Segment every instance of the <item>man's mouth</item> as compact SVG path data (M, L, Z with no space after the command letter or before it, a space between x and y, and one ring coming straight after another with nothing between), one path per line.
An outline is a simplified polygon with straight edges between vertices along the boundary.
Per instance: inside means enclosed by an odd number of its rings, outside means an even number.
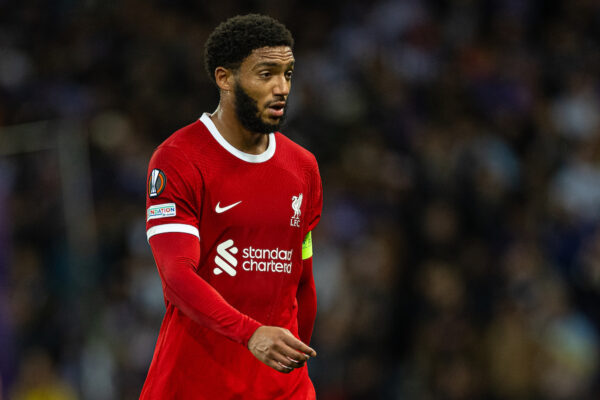
M271 103L268 107L271 116L277 117L281 117L283 116L286 103L283 101L279 101L277 102Z

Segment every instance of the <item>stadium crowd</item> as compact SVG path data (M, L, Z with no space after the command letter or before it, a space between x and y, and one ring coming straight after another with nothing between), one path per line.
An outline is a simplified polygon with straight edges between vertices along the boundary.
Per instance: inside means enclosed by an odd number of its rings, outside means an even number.
M152 149L176 129L217 105L217 93L204 72L202 50L208 33L226 17L247 12L267 13L283 21L295 36L296 67L287 125L283 132L312 151L319 161L324 187L324 216L314 236L318 313L312 345L320 355L308 364L320 400L367 399L516 399L600 399L600 51L600 3L592 0L557 1L507 0L253 1L82 1L0 0L0 137L12 126L45 120L78 121L88 154L94 212L76 223L92 232L85 253L69 247L63 166L53 150L0 150L0 393L12 399L100 400L138 398L149 364L164 308L160 282L145 236L144 203L146 168Z

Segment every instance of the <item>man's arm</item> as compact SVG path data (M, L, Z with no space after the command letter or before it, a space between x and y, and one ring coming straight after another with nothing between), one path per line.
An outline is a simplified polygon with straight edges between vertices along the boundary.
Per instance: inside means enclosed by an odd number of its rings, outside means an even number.
M322 185L317 163L313 156L309 180L310 188L310 202L307 211L307 232L302 243L302 270L296 296L298 304L297 321L298 319L298 333L301 340L306 344L310 343L317 311L317 300L315 284L313 274L313 260L312 231L317 225L320 220L323 202L322 191Z
M286 329L275 327L263 326L258 322L234 308L209 284L194 271L200 260L200 248L197 236L182 233L162 233L151 237L149 241L163 284L166 298L195 322L207 327L247 347L263 363L281 372L288 372L303 365L308 357L316 355L315 351L295 338Z
M164 286L166 298L185 314L196 322L213 330L241 344L246 345L251 336L261 324L233 307L209 284L195 272L200 256L200 245L197 237L183 233L165 233L151 237L149 242Z
M312 233L308 232L302 243L302 273L300 276L300 280L296 294L296 298L298 302L298 335L304 343L309 344L315 322L315 318L317 314L317 291L315 287L315 282L312 269Z
M298 312L297 316L298 322L298 331L300 339L306 344L310 344L312 334L317 310L317 303L316 290L314 281L312 263L312 256L303 260L302 266L303 265L302 273L296 295L298 304Z

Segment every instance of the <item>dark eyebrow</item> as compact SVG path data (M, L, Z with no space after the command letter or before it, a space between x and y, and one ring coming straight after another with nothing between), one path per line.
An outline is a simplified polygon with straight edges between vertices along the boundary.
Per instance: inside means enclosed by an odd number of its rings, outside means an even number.
M254 70L264 67L279 67L283 64L275 62L274 62L262 62L257 64L253 67L253 71ZM294 65L295 61L292 61L286 66L287 68L295 66Z

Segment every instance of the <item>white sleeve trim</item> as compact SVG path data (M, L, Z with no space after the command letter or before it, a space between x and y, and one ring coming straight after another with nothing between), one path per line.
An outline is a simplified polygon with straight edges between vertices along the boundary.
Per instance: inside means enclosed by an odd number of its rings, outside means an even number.
M171 224L165 224L154 226L147 230L147 241L153 236L157 234L166 233L184 233L191 234L199 238L199 231L197 227L191 225L183 224L178 224L175 223Z

